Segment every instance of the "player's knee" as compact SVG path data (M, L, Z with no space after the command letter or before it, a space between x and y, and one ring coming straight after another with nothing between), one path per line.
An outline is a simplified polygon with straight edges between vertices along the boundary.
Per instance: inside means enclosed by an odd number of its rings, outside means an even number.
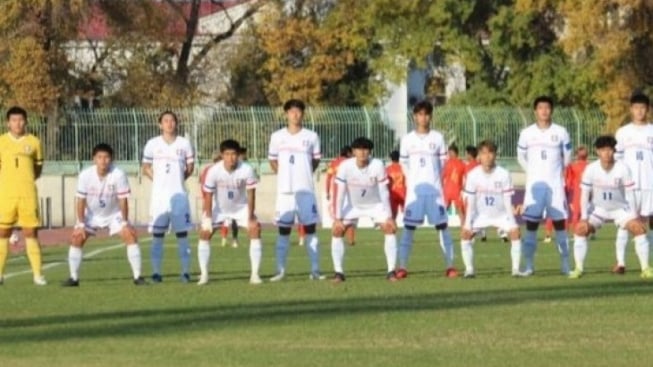
M564 220L556 220L558 221L553 221L553 226L556 231L565 231L566 229L566 221Z
M340 228L335 228L335 226L332 230L332 233L333 237L340 238L341 238L344 236L345 230L344 230Z
M80 235L74 234L73 235L71 238L71 246L74 247L81 248L84 246L85 242L84 238Z
M289 236L291 233L291 228L289 227L279 227L278 230L279 235L284 236Z
M515 241L520 239L521 237L521 233L519 228L513 228L509 233L509 237L511 241Z
M316 224L312 224L308 225L305 225L304 228L306 234L311 235L315 234L316 232Z
M392 235L396 233L396 228L391 225L386 224L382 224L381 227L382 232L386 235Z
M131 231L125 228L123 231L122 235L123 241L126 244L132 244L137 243L138 240L136 234Z
M528 231L537 231L539 227L539 223L538 222L526 221L526 227Z
M584 221L580 221L580 222L576 224L574 232L575 232L575 235L583 237L588 236L590 227L588 222Z
M259 239L261 234L261 226L259 222L255 222L257 223L253 226L249 226L248 229L248 235L250 239Z
M461 233L461 239L465 241L469 241L473 239L474 236L472 231L467 230L463 230Z
M211 239L213 232L213 231L200 230L199 232L199 236L200 240L207 241L208 241Z
M646 230L645 225L638 220L632 220L627 223L626 228L628 228L632 234L633 236L637 236L642 235L646 233Z
M179 239L187 238L188 234L187 232L178 232L176 233L175 234L176 238Z
M34 228L23 228L22 231L24 237L27 238L37 238L37 230Z
M443 230L447 229L448 227L448 223L444 222L446 223L442 223L435 226L435 229L440 231Z

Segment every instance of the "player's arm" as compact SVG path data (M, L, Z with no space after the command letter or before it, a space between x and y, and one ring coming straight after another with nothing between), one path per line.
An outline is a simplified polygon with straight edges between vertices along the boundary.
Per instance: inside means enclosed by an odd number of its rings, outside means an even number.
M390 192L388 188L388 184L389 180L384 168L381 164L379 164L380 168L377 177L377 182L379 193L380 198L383 206L387 213L392 213L391 209L390 200Z
M127 176L123 174L118 183L117 192L117 196L119 200L119 206L123 220L123 225L127 225L129 216L129 210L128 199L131 193L130 187L128 181Z
M623 142L622 131L620 128L615 135L615 140L616 138L617 143L615 147L614 159L617 160L623 160L624 158L624 147Z
M318 138L316 134L316 138L313 144L312 149L312 169L314 173L317 168L318 168L321 158L322 158L321 149L319 138Z
M186 163L184 174L184 179L188 179L193 174L194 170L194 161L195 163L194 156L194 151L192 147L189 142L187 149L186 150L185 164Z
M153 159L153 153L154 153L152 148L150 142L148 142L145 147L144 150L142 164L142 173L151 180L153 179L153 171L152 167Z
M129 215L129 209L128 200L125 196L125 198L119 198L119 205L120 211L125 225L128 221Z
M512 198L514 194L514 187L513 187L511 178L508 176L504 186L506 187L503 191L503 196L506 213L514 213L514 209L512 203Z
M580 220L587 220L589 216L590 198L591 193L592 189L592 179L589 170L586 170L583 175L581 183L580 206L581 211L580 216Z
M343 217L344 213L343 214L344 197L346 193L346 181L339 173L335 179L334 186L335 184L335 194L334 223L334 228L340 227L344 231Z
M331 193L332 187L332 181L334 178L334 172L335 174L333 167L330 166L327 170L326 181L326 196L327 200L330 200Z
M635 184L632 178L631 172L628 167L624 165L624 176L623 181L625 198L630 208L634 210L637 206L636 205L636 200L634 190Z
M404 174L404 175L408 173L409 165L409 158L407 146L409 144L405 143L403 138L402 140L399 147L400 153L400 158L399 162L401 167Z
M275 134L273 134L270 139L269 147L268 152L268 158L269 164L273 172L276 174L278 173L278 160L279 148Z
M565 129L562 138L561 146L562 150L563 162L563 167L565 167L569 165L571 161L572 155L572 146L569 134Z
M526 139L524 131L523 130L520 134L518 142L517 151L518 162L521 167L525 173L527 171L528 163L528 159L527 150L528 148Z
M76 223L75 228L84 228L85 217L86 205L87 205L86 198L84 197L77 196L76 201Z
M474 216L476 216L476 204L475 206L476 200L475 196L476 194L476 189L472 179L467 179L464 189L464 192L467 197L466 201L465 216L465 221L463 225L463 228L471 230L471 221Z
M36 148L34 160L34 168L33 166L34 175L35 179L37 179L41 176L42 172L43 165L44 159L42 151L42 146L39 140L36 145Z
M194 163L187 163L186 166L184 173L184 179L188 179L193 174L194 170Z
M206 178L205 182L202 188L202 213L200 225L202 231L211 231L212 229L213 196L216 192L217 186L215 186L215 181L216 180L212 179L210 172Z
M256 220L255 210L256 202L256 188L258 180L255 174L252 169L252 171L249 177L246 181L246 185L248 206L248 217L250 221Z

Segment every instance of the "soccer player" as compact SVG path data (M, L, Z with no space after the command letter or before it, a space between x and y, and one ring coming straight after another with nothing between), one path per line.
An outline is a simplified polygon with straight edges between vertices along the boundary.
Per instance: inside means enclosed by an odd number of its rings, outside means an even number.
M42 171L43 162L42 147L39 139L33 135L26 132L27 113L23 108L15 106L8 109L6 113L8 132L0 136L0 201L0 285L4 280L4 270L8 256L9 240L14 226L21 227L26 244L26 252L32 270L34 284L39 286L47 284L42 272L41 248L37 238L37 229L40 224L37 190L35 180L39 178Z
M390 153L391 163L386 168L386 174L388 178L388 184L390 192L390 203L393 219L396 220L399 210L404 211L406 194L405 178L403 170L399 162L399 151L395 150Z
M601 136L596 139L595 145L598 160L589 165L583 174L581 186L581 220L575 228L574 249L575 270L570 274L570 278L579 278L583 275L584 263L588 248L587 235L592 233L608 220L613 220L618 227L631 233L634 237L637 255L639 259L641 268L641 277L647 279L653 278L653 272L649 265L649 244L646 234L646 227L639 219L635 207L635 183L628 168L625 164L614 159L616 140L613 136Z
M82 260L82 249L90 235L94 235L98 229L108 228L110 236L119 235L126 246L127 258L132 271L134 285L142 285L147 284L141 275L141 255L135 230L129 223L128 218L129 209L128 200L131 192L127 177L123 171L113 165L113 148L107 144L101 143L93 147L92 156L94 165L83 170L78 177L76 200L76 213L77 219L71 238L71 244L68 255L70 278L61 285L68 287L79 287L79 271Z
M326 279L319 270L319 242L316 232L316 225L319 220L318 210L313 181L313 173L318 166L321 155L319 138L316 133L303 127L302 123L305 109L305 105L301 100L292 99L283 104L288 126L278 130L271 135L268 156L271 168L277 175L276 221L279 232L276 244L276 251L277 273L270 281L279 281L283 279L286 273L286 265L289 246L289 236L296 220L304 227L306 235L306 248L311 264L310 280Z
M565 174L565 185L567 193L568 201L570 204L570 216L568 223L572 229L580 219L580 204L581 188L580 186L583 173L588 164L588 149L584 146L579 146L575 152L575 160L567 168Z
M526 265L524 275L532 275L534 271L534 257L537 245L537 232L540 222L545 216L553 221L556 241L561 263L560 270L565 275L569 273L567 236L566 229L567 209L563 177L564 169L569 163L571 155L571 145L568 132L565 128L552 122L553 102L551 98L544 96L536 97L533 105L536 119L535 123L523 129L519 137L517 151L519 164L526 173L526 188L522 216L526 222L526 231L523 241L523 253Z
M465 267L464 278L475 278L473 239L480 230L491 226L501 230L509 235L511 242L511 263L513 276L521 276L519 269L521 253L521 244L519 227L513 213L512 198L514 191L509 171L496 164L497 147L492 141L486 140L480 143L478 149L480 161L480 165L470 171L465 182L466 206L466 215L461 234L461 252Z
M615 136L617 142L615 159L622 161L628 166L635 184L634 189L635 200L633 210L642 217L648 218L649 226L649 243L651 239L653 226L653 126L647 120L650 101L646 94L636 93L630 98L630 111L632 121L618 129ZM620 227L617 231L616 244L616 253L617 263L612 271L617 274L625 274L625 255L628 242L628 231Z
M446 267L445 275L452 278L457 276L457 272L453 265L454 256L453 249L453 242L448 227L448 220L442 191L441 172L447 157L447 146L441 133L430 129L430 122L433 110L433 106L426 100L413 105L413 117L416 129L402 138L400 148L400 158L406 174L407 188L406 207L404 219L405 228L400 241L399 252L399 268L396 275L400 280L408 276L407 265L413 243L416 226L421 225L426 217L430 225L434 225L439 234L440 246L444 256Z
M464 209L463 200L461 194L463 190L463 183L466 167L465 163L458 157L459 152L458 148L455 144L449 145L448 154L448 159L445 164L443 170L442 179L444 190L444 196L445 208L449 208L452 204L461 220L461 223L464 223Z
M466 153L465 168L465 175L471 171L474 168L479 165L478 158L477 160L478 152L478 151L476 147L472 145L468 145L465 149Z
M198 285L208 284L209 278L210 241L215 229L223 226L224 222L230 223L235 220L237 225L248 228L250 240L250 259L251 269L250 284L260 284L259 270L262 253L262 246L260 236L260 226L255 213L255 206L256 198L255 191L258 179L252 167L238 158L240 146L236 140L224 140L220 145L222 160L211 167L208 172L203 188L203 212L198 250L198 257L201 274Z
M345 146L341 148L339 157L331 161L327 170L326 181L326 196L329 206L330 217L335 219L335 201L332 200L335 192L335 186L334 182L337 174L338 169L341 163L352 156L352 148L349 146ZM351 226L346 229L345 235L351 247L355 245L355 236L354 227ZM303 228L300 224L298 229ZM300 242L302 237L300 231Z
M333 280L337 283L345 281L345 277L343 264L345 252L343 237L346 229L355 226L361 217L368 217L380 226L384 234L384 248L387 265L387 274L386 278L390 281L397 281L395 271L397 255L396 235L396 226L392 217L385 168L381 160L370 158L373 147L372 141L364 137L359 137L352 142L351 146L354 157L346 160L340 166L336 177L335 210L335 219L332 232L331 250L335 274Z
M188 237L188 232L192 227L189 201L185 186L185 180L192 175L194 167L194 152L189 140L178 135L178 117L171 111L165 111L159 117L160 136L150 139L145 145L142 168L144 175L152 180L152 190L150 206L150 218L149 230L153 236L153 241L151 250L152 272L152 279L156 284L162 281L161 265L163 256L163 246L165 233L170 227L175 234L178 244L178 253L181 263L181 281L185 283L190 282L190 247Z

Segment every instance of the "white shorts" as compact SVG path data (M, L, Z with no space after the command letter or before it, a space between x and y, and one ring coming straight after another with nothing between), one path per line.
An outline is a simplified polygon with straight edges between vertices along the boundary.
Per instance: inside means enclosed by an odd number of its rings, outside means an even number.
M310 225L318 223L320 218L318 213L317 202L314 194L310 192L301 192L297 193L282 193L277 195L276 205L275 220L279 227L292 227L296 221L303 225Z
M638 215L634 211L629 208L624 208L612 210L608 210L598 207L594 207L590 213L588 220L591 225L596 229L600 228L606 221L611 220L620 228L624 228L627 223L633 219L637 219Z
M246 206L234 212L219 212L218 210L214 209L212 216L212 220L213 228L218 228L224 225L231 225L232 220L236 222L239 227L247 227L249 222L248 206L247 208Z
M415 226L423 225L425 216L430 225L439 225L448 223L448 218L446 210L444 206L442 195L417 195L411 192L409 192L406 199L404 214L404 225Z
M88 215L85 219L85 231L90 234L94 235L98 229L109 228L109 235L112 236L121 232L123 228L124 221L121 212L116 213L108 216L100 216Z
M653 190L634 190L635 198L635 204L636 208L634 208L636 213L643 217L648 217L653 215Z
M388 219L392 218L392 214L386 210L383 204L380 203L373 206L364 208L348 206L343 209L343 222L348 225L350 224L357 225L359 218L370 218L373 222L378 224L385 223Z
M152 198L150 209L150 221L148 229L150 233L161 234L170 229L175 233L188 232L192 227L192 223L190 213L190 204L187 194L183 193L179 193L174 195L168 200Z
M525 192L522 217L527 221L538 222L545 218L555 221L566 220L568 215L567 205L565 192L563 187L551 187L550 185L540 182L527 187Z
M471 230L475 233L477 233L484 229L490 227L494 227L501 231L506 232L506 233L519 227L513 215L511 214L505 214L503 215L493 216L483 215L479 215L471 220Z

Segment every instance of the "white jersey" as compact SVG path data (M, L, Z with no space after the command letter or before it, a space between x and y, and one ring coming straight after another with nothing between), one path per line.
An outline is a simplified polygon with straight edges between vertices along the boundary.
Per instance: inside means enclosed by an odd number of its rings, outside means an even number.
M294 134L290 133L287 128L283 128L273 133L270 139L268 159L273 160L278 162L277 182L277 193L292 193L305 192L314 193L313 174L313 168L312 163L313 159L321 159L320 143L318 135L314 132L305 128Z
M649 124L641 125L637 125L630 123L618 129L615 135L617 142L615 158L625 163L628 167L632 176L635 185L635 189L649 190L653 190L653 125Z
M76 197L86 199L86 216L106 218L120 212L119 199L129 198L131 192L127 177L123 171L115 167L111 167L109 171L105 177L100 177L97 172L97 167L94 165L85 169L79 174L78 179L77 192Z
M545 129L541 129L535 124L530 125L521 131L519 138L517 151L519 162L526 173L526 185L530 186L538 182L552 183L556 187L562 188L564 182L563 177L564 168L569 164L571 157L571 146L569 134L565 128L552 122L549 128Z
M400 148L400 158L405 170L407 191L416 193L418 195L433 195L442 192L441 173L447 157L448 148L445 142L443 135L439 132L432 130L425 134L419 134L414 131L404 136L401 141Z
M213 200L214 209L218 209L219 213L235 213L247 206L247 190L256 188L258 180L251 166L245 163L239 162L235 170L231 172L227 171L224 166L224 162L220 161L212 166L208 171L204 182L203 191L210 193L215 193Z
M625 190L633 190L635 185L631 177L630 171L626 165L617 160L610 171L605 171L598 160L587 166L583 174L580 189L591 192L591 202L595 208L601 208L609 211L628 208L629 204L626 198Z
M336 185L343 185L346 189L344 202L356 208L369 208L379 204L387 205L389 208L389 197L387 192L387 178L384 165L380 159L371 159L366 167L360 169L356 163L356 158L348 158L339 165L336 180ZM384 196L380 189L380 184L386 189ZM336 214L337 212L343 208L336 208Z
M161 199L161 195L168 197L180 193L185 193L185 172L188 165L194 163L194 152L189 140L178 135L173 143L168 144L161 136L150 139L145 146L143 156L143 163L148 163L152 165L153 176L152 179L152 199Z
M471 206L473 212L468 216L482 216L491 218L509 215L513 217L511 198L514 193L514 189L509 171L497 165L490 173L486 173L481 166L477 166L467 174L464 191Z

